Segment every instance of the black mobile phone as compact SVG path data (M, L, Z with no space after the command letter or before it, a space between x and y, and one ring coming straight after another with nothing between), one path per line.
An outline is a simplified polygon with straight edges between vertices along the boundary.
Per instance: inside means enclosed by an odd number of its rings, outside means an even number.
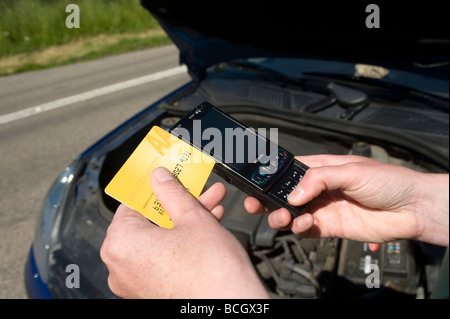
M293 218L298 216L303 212L303 207L295 207L289 204L286 199L289 194L296 186L308 169L306 165L295 159L293 154L278 145L277 141L270 140L258 131L248 128L238 121L207 102L203 102L178 121L170 130L172 134L182 139L216 160L213 171L227 182L235 186L249 195L255 197L271 211L283 207L288 210Z

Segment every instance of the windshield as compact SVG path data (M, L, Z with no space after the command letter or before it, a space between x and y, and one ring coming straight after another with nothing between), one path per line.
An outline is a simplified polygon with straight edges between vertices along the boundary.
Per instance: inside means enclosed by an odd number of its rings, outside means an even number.
M279 58L251 58L238 61L253 64L263 69L268 69L292 78L303 78L309 74L321 74L325 75L350 77L356 80L365 78L382 82L386 84L392 84L408 88L447 99L449 98L448 65L448 61L444 62L427 65L418 65L414 66L422 72L416 73L407 71L394 69L387 69L380 66L313 59Z

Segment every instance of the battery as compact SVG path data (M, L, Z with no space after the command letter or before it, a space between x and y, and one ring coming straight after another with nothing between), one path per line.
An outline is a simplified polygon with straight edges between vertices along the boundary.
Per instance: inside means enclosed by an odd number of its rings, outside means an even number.
M411 242L406 240L399 240L383 243L366 243L347 240L342 240L337 273L339 280L346 283L345 289L350 289L355 293L364 293L374 288L387 288L396 292L408 294L414 294L418 285L419 278L417 266L416 267L413 251L413 246ZM368 285L367 280L376 280L378 285Z

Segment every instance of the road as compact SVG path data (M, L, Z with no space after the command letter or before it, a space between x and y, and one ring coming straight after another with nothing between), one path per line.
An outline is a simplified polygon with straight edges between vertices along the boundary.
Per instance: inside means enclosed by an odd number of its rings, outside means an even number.
M24 267L34 233L35 224L46 194L53 181L67 164L80 153L121 123L147 106L188 81L189 77L184 69L178 68L178 52L173 45L83 63L79 63L47 70L32 72L0 78L0 261L0 298L27 298L24 283Z

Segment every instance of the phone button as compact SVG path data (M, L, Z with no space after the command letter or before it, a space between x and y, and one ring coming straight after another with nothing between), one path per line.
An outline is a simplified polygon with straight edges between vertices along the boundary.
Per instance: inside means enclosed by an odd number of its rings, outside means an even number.
M283 181L282 185L281 186L287 189L291 189L293 186L295 189L295 180L290 178L286 179L288 180Z
M297 185L303 176L300 172L299 170L294 167L291 167L281 180L274 188L271 192L274 195L285 202L286 202L287 197Z
M286 199L289 193L289 191L288 190L284 188L279 185L278 184L275 188L268 192L270 193L276 197L280 199L284 202L286 202Z
M281 188L277 190L276 191L275 193L277 197L282 199L285 200L286 200L289 193L285 188Z

